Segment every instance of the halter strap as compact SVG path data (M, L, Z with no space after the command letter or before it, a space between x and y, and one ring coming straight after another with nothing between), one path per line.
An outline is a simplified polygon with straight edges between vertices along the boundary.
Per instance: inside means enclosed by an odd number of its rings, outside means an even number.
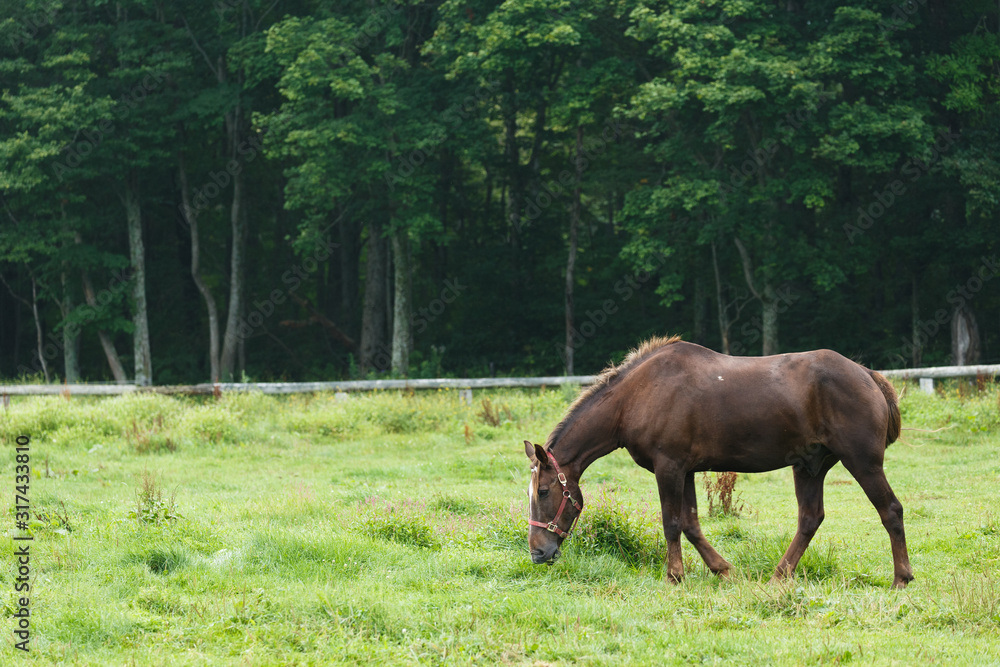
M548 523L536 521L528 519L529 525L544 528L550 532L555 533L563 539L568 538L576 523L576 518L568 531L564 531L559 528L558 523L565 508L568 502L581 513L583 508L582 504L573 498L567 488L568 482L564 473L562 473L556 460L552 453L547 451L547 455L557 474L557 478L563 488L562 494L563 498L556 513L554 518Z

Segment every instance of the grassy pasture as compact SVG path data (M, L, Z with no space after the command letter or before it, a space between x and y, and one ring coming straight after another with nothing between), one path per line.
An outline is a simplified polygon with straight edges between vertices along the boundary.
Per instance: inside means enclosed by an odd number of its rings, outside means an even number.
M555 566L532 566L526 552L525 493L528 472L521 439L543 441L573 396L570 390L476 393L477 404L463 407L454 391L356 396L340 403L328 395L277 398L235 394L208 401L140 395L106 399L16 398L0 416L0 436L7 458L3 494L13 497L15 436L32 437L33 590L31 654L24 656L12 648L13 541L4 539L1 578L6 620L2 662L164 665L187 664L585 664L1000 664L1000 419L996 389L977 392L957 383L934 397L906 388L902 402L904 426L949 429L934 433L908 431L887 452L887 476L905 507L908 542L916 579L905 592L891 591L892 565L887 534L858 486L839 465L827 476L825 521L791 582L773 587L765 583L794 532L796 510L790 469L739 478L736 489L745 508L739 517L705 517L705 491L699 491L705 535L736 568L733 578L722 582L706 571L690 544L683 543L687 580L675 587L664 582L655 482L622 451L600 460L583 476L585 510L576 534ZM11 507L5 531L15 525Z

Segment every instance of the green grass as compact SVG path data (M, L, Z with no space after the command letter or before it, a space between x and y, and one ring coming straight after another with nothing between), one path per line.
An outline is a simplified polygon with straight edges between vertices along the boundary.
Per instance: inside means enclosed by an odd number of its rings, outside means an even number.
M542 392L477 392L477 405L462 406L455 391L357 396L341 403L326 395L277 398L233 394L216 401L138 395L107 399L16 398L0 418L0 439L10 453L16 435L32 436L32 654L15 655L9 630L13 601L12 540L3 541L0 577L7 620L3 657L41 664L512 664L516 665L725 664L1000 664L1000 422L996 389L976 394L956 383L929 397L908 387L903 396L904 426L943 430L935 433L909 431L887 451L887 476L905 506L908 543L916 579L905 592L891 591L892 566L887 535L860 489L840 465L830 472L826 488L826 519L792 581L771 587L766 582L794 532L796 510L790 470L740 476L736 489L746 506L739 517L702 517L705 535L735 567L726 581L711 576L689 544L683 544L687 579L676 587L665 582L654 479L621 451L597 462L582 480L587 510L555 566L533 566L527 555L524 494L528 471L521 440L543 441L571 398L559 387ZM497 427L484 422L480 397L503 409ZM9 454L4 494L13 494L13 456Z

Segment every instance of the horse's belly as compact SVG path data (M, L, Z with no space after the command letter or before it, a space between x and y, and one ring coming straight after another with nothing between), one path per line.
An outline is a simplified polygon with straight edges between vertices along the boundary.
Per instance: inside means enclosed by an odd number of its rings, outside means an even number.
M694 447L695 451L700 450L698 457L700 463L699 470L746 472L765 472L791 466L806 460L822 446L818 443L812 444L809 439L801 436L783 438L775 434L769 438L745 438L724 439Z

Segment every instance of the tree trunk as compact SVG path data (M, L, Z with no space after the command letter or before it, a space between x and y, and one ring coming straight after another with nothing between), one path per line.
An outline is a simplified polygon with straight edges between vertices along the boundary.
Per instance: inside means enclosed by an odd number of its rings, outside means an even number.
M357 297L359 289L358 281L359 249L359 227L353 219L348 217L342 217L339 223L340 254L340 277L341 295L340 314L338 320L349 336L356 338L358 334L357 325Z
M762 303L762 355L767 356L779 353L778 334L779 301L771 283L766 281Z
M516 278L520 270L519 253L521 226L526 220L521 219L523 195L520 174L520 163L519 150L517 142L517 119L516 86L512 70L506 73L506 83L507 101L504 118L505 134L505 151L507 160L508 182L506 205L507 205L506 215L510 224L511 236L515 282L521 282Z
M233 381L238 358L239 344L242 338L249 335L249 331L242 330L240 320L243 308L243 285L245 274L245 250L247 231L247 223L241 207L242 200L243 173L241 169L233 177L233 196L230 214L232 240L228 307L226 329L220 359L220 377L225 381Z
M98 333L99 339L106 356L112 374L116 382L124 384L128 382L127 375L121 362L113 341L106 331L98 329ZM88 306L96 313L99 309L92 283L87 272L82 272L82 280L85 300ZM75 242L80 243L81 241L78 236Z
M693 342L702 345L706 344L707 320L706 308L708 303L708 297L704 277L698 265L694 283L693 316Z
M919 368L922 361L922 333L920 329L918 289L918 279L916 273L911 274L911 331L912 335L911 368Z
M371 370L386 370L390 361L385 353L386 344L386 311L387 297L385 288L386 256L385 241L382 237L382 225L373 217L368 226L368 242L365 285L363 304L361 336L360 367L363 374Z
M578 232L581 203L582 154L583 132L582 126L578 125L576 133L575 154L575 184L571 206L569 237L569 245L566 268L565 287L565 367L566 375L574 375L574 290L575 264L578 246Z
M203 298L208 312L209 336L209 357L211 382L216 383L220 381L219 319L216 301L202 278L200 267L200 245L198 225L198 212L190 205L190 191L183 159L183 155L179 153L178 157L180 185L184 218L189 228L191 243L191 275L196 286Z
M61 275L61 280L63 291L63 297L60 306L64 321L62 330L63 336L64 378L67 383L76 383L80 382L79 359L79 327L65 323L74 310L74 305L67 275L64 271Z
M126 210L132 274L132 294L134 306L133 319L133 343L135 375L134 380L135 384L146 387L152 383L152 372L146 294L144 245L143 241L141 209L137 187L134 180L126 186L124 202Z
M954 310L951 323L952 347L952 354L953 364L957 366L972 365L978 364L980 359L980 338L976 319L971 309L963 303Z
M769 278L765 278L763 295L756 288L753 273L753 267L748 251L738 237L734 237L734 241L740 254L745 278L750 291L761 304L762 308L761 334L762 338L762 356L778 354L778 326L779 304L778 297Z
M714 272L716 287L716 296L718 308L718 320L720 332L722 354L730 354L729 331L731 323L728 318L726 304L724 300L715 242L713 241L711 245Z
M37 304L37 287L35 279L32 276L32 300L31 305L35 323L36 333L37 353L43 372L46 384L52 381L49 372L44 353L44 340L42 326Z
M411 268L409 239L405 230L397 229L392 235L393 262L394 266L394 289L392 339L392 371L405 378L408 373L411 342Z
M104 330L98 329L98 336L108 362L109 367L116 382L121 383L128 383L127 376L112 339ZM95 314L104 307L98 305L94 289L88 273L82 270L81 277L85 301ZM75 244L82 244L82 238L78 232L75 237Z
M75 308L73 301L72 288L66 270L68 265L64 261L63 270L60 276L63 297L59 304L63 319L63 344L64 376L66 383L76 383L80 382L79 359L79 344L80 336L79 327L67 323ZM60 206L64 233L68 233L67 218L64 202Z
M44 340L42 327L37 306L37 289L36 282L33 276L31 277L32 289L32 298L31 303L21 297L13 290L0 273L0 280L14 298L26 306L32 311L36 332L36 351L38 358L46 383L50 382L50 376L44 354ZM22 366L19 366L18 372L31 373L37 370L38 366L34 369Z

